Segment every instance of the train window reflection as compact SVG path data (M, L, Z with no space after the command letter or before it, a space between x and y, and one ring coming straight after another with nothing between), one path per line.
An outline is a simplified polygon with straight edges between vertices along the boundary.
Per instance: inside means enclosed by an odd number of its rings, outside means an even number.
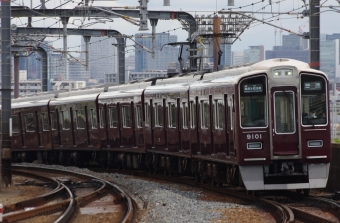
M76 119L77 129L84 129L85 127L85 115L84 110L76 110Z
M215 128L218 129L223 129L223 104L222 100L215 100Z
M168 106L169 112L168 110L169 120L169 127L172 128L176 128L177 126L177 111L176 104L172 102L170 103L169 104L169 108Z
M49 130L48 127L48 120L47 113L41 113L42 122L43 130L44 131L48 131Z
M56 130L57 128L57 120L56 113L54 112L50 112L51 124L52 130Z
M131 127L130 122L131 124L130 108L130 106L124 106L122 107L123 123L123 127L125 128L129 128Z
M274 93L275 113L275 132L278 133L294 133L295 131L295 111L294 92L290 91L282 91L280 92L276 92Z
M147 103L146 102L144 108L145 106L145 126L149 126L150 124L150 105Z
M19 131L19 122L18 117L17 115L13 115L12 118L12 132L14 133L18 133Z
M210 116L209 107L209 102L206 100L202 100L200 103L201 120L201 128L203 129L207 129L209 126L209 120Z
M307 74L301 74L301 99L302 121L302 125L322 125L327 124L327 105L326 82L324 78L320 76L313 75Z
M112 106L114 107L109 107L109 111L110 123L110 128L117 128L118 126L118 115L116 106Z
M187 129L188 127L188 117L187 119L188 115L188 106L187 102L183 102L182 104L183 110L183 129Z
M61 112L63 123L63 130L69 130L70 128L70 116L69 111L66 110Z
M258 77L253 77L245 79L241 82L240 89L240 105L239 103L240 115L241 127L266 127L268 118L267 117L267 109L266 84L266 80L265 76L256 76Z
M35 126L34 117L32 113L28 114L25 115L26 133L27 132L35 132Z
M99 108L99 116L100 128L104 128L104 112L103 108Z
M90 109L90 117L91 123L90 121L91 127L91 129L97 129L97 119L96 110L92 109Z
M163 107L161 103L155 103L155 126L160 127L164 126L163 125Z
M136 122L137 128L142 128L142 109L141 105L136 105Z
M195 127L195 106L194 101L190 101L190 127L193 128Z

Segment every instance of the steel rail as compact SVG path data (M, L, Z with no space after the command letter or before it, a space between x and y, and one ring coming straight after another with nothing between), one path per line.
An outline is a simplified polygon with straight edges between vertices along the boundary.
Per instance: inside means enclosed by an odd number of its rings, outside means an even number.
M122 223L129 223L133 221L135 213L135 209L132 200L129 195L116 185L100 178L86 174L82 174L77 172L66 170L59 170L51 168L37 167L30 167L12 164L12 168L15 169L23 169L28 170L30 169L38 171L46 171L60 173L65 173L76 176L77 177L89 179L96 179L96 180L104 182L111 191L116 194L116 198L117 202L125 202L126 206L126 213L122 221Z

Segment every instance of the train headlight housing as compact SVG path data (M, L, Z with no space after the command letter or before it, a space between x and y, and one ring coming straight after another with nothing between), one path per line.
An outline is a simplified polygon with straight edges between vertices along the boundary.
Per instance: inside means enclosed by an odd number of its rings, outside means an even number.
M250 150L257 150L262 149L262 142L249 142L251 143L247 143L247 149Z
M273 73L273 77L276 78L292 78L293 76L293 70L289 69L277 69L279 70L274 70Z
M308 148L309 147L322 147L323 145L323 141L321 140L311 140L307 141Z

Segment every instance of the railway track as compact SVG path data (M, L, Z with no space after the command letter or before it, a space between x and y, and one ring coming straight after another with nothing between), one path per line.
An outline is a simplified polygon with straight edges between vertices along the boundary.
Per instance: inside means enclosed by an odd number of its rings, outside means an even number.
M32 218L36 216L59 214L59 217L54 222L62 223L77 219L77 212L81 213L81 210L89 206L98 200L99 203L106 199L116 206L120 206L119 210L123 212L119 222L132 222L134 217L135 205L129 196L125 192L115 185L109 182L89 175L76 173L77 172L57 170L51 168L29 167L22 167L13 165L13 174L24 176L40 180L45 183L40 183L40 185L48 185L52 190L46 194L12 204L4 206L3 223L12 222ZM80 181L70 181L64 176L69 176L75 179L83 179ZM53 177L46 177L46 175L52 175L57 175ZM107 204L105 208L110 207ZM77 220L81 222L83 220Z
M260 208L270 213L277 222L294 222L297 220L301 222L317 222L315 223L323 222L327 223L334 222L340 222L340 203L331 199L311 196L303 196L294 192L288 191L288 196L293 198L299 196L306 202L310 204L314 202L314 207L324 212L329 212L328 216L322 216L315 213L315 211L307 211L300 207L287 204L263 197L259 196L254 196L254 194L247 194L244 188L228 187L218 187L214 185L205 183L197 182L191 177L177 177L175 176L171 177L163 175L152 174L142 171L116 170L112 171L124 174L156 179L160 180L169 181L194 187L198 187L236 198L255 205ZM90 169L94 171L111 171L94 168Z

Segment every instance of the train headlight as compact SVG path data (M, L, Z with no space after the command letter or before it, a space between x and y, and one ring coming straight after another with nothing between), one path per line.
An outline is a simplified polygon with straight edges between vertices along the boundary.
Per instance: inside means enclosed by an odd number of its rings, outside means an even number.
M260 142L249 142L251 143L247 143L247 149L250 150L257 150L262 149L262 143Z
M307 141L308 147L322 147L323 145L323 141L321 140L310 140L308 142Z
M289 69L281 69L279 70L274 70L273 73L273 77L276 78L292 78L293 76L293 70Z

